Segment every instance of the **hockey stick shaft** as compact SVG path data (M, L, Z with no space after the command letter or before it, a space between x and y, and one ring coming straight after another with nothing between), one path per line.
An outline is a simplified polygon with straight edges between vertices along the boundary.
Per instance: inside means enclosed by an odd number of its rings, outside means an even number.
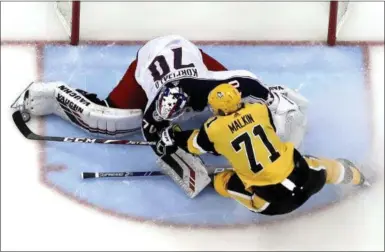
M115 178L134 177L138 177L153 176L157 176L164 175L162 172L158 171L151 171L149 172L83 172L81 175L82 179L99 178Z
M157 144L154 142L143 141L123 140L101 139L81 137L68 137L48 136L44 136L38 135L31 131L24 121L22 115L20 111L15 111L12 116L15 124L21 133L28 139L32 140L49 141L63 142L84 143L89 143L108 144L131 145L141 145L152 146Z
M146 172L82 172L81 175L82 179L103 178L117 178L136 177L159 176L165 175L163 172L159 171L148 171ZM231 167L223 168L216 168L209 166L208 169L208 173L211 174L215 174L223 171L226 170L232 169Z

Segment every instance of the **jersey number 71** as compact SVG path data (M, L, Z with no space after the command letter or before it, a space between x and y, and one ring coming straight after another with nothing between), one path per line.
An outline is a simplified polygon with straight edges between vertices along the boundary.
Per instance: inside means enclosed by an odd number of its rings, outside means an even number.
M241 144L244 143L245 148L248 160L249 160L250 169L255 173L260 172L264 168L261 163L256 160L254 148L252 143L252 139L249 133L245 132L237 137L231 142L232 146L237 153L242 150ZM276 151L273 146L268 139L266 134L263 129L261 125L258 125L253 128L253 137L259 137L264 145L270 153L269 159L272 163L280 157L280 153Z

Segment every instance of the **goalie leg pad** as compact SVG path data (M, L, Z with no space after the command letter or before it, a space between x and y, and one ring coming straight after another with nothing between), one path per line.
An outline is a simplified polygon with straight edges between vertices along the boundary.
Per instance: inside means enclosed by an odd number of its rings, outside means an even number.
M179 148L175 153L170 155L170 156L175 162L178 167L171 168L167 163L160 159L156 160L158 165L164 173L168 175L172 180L182 188L188 197L193 198L197 196L211 181L207 171L206 167L200 158L192 155Z
M99 134L104 134L117 136L121 136L140 129L142 118L142 111L139 109L119 109L102 106L94 103L88 99L81 93L62 82L34 82L29 87L20 97L16 102L15 107L22 107L24 111L37 116L42 116L51 114L55 114L90 133Z

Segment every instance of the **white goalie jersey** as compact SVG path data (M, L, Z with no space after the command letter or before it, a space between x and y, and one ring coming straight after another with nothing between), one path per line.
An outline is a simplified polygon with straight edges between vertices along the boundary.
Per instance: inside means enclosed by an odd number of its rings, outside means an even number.
M148 100L147 106L153 101L154 97L158 94L159 90L165 83L178 80L184 78L197 78L205 74L208 70L202 59L202 53L194 44L182 37L177 35L171 35L157 38L150 41L141 48L139 49L137 58L138 64L135 74L136 79L145 92Z

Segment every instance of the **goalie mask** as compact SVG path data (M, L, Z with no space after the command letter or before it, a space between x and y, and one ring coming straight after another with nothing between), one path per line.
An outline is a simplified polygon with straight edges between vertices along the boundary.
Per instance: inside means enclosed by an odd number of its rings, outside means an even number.
M185 110L187 104L188 98L187 94L183 92L183 91L180 87L176 87L172 86L173 87L164 86L161 91L156 102L156 110L158 114L162 119L167 120L173 120L177 118L182 115Z

